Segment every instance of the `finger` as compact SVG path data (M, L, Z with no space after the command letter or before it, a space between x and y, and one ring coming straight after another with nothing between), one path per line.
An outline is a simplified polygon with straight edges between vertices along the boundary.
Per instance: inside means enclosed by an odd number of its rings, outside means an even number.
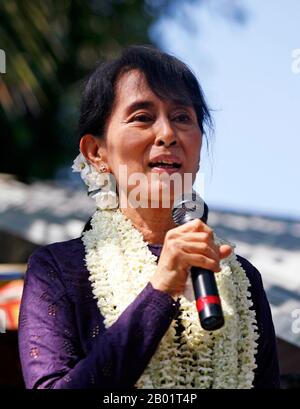
M180 243L182 251L192 254L202 254L212 259L219 260L220 258L219 249L218 247L214 245L212 246L204 242L203 242L182 241Z
M218 272L221 271L220 264L219 262L204 255L186 254L186 260L189 266L201 267L202 268L207 269L214 272Z
M213 233L213 230L207 225L199 219L195 219L193 220L188 222L183 224L183 225L177 227L176 229L180 232L189 232L193 231L204 232L211 234Z
M228 245L221 245L219 248L219 255L221 259L228 257L232 252L232 247Z
M217 252L219 248L214 241L214 237L211 233L203 232L186 232L183 234L181 234L176 237L176 239L187 242L188 243L202 243L200 242L206 243L212 247L213 247Z

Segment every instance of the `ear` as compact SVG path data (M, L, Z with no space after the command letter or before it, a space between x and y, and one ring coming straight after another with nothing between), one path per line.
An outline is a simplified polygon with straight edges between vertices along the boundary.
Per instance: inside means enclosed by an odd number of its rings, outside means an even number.
M80 150L87 160L89 162L99 171L100 165L105 163L106 165L109 172L109 168L107 162L107 152L105 142L103 138L96 137L91 134L86 134L81 138L80 143Z

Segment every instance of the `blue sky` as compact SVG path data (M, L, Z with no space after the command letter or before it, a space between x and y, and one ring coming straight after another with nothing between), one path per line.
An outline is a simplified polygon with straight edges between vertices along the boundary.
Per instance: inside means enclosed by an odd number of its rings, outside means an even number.
M199 79L210 106L215 110L213 114L216 126L215 141L211 158L203 151L201 164L205 182L204 197L208 205L251 212L300 218L300 74L294 74L292 70L292 51L300 48L300 0L246 0L242 2L248 12L248 21L243 25L236 24L225 19L213 12L208 8L193 4L186 7L186 11L193 26L193 30L184 29L182 21L168 18L162 19L153 30L154 37L159 38L159 43L162 48L184 60L193 70ZM199 189L200 178L195 184Z

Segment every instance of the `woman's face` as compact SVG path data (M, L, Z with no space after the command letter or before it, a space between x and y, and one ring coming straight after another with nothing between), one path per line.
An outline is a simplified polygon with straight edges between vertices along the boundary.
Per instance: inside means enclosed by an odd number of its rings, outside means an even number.
M183 175L189 173L193 182L199 165L202 135L193 106L184 105L177 101L163 100L156 96L149 87L143 74L137 70L131 70L120 77L117 83L115 104L107 124L106 137L99 152L115 176L120 190L120 182L124 183L124 176L127 182L129 177L135 173L143 175L143 180L140 184L139 189L143 198L151 191L162 191L166 182L162 180L162 175L169 177L177 172L183 179ZM127 188L127 194L135 187L129 184ZM175 195L172 188L169 195ZM168 164L160 162L167 159Z

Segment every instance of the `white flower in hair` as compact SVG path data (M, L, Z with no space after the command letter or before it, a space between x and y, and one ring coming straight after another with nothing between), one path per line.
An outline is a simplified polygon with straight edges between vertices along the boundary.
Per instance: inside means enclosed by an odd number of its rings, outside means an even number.
M88 187L89 192L99 189L107 184L107 177L104 173L99 173L94 166L87 161L84 155L81 152L74 160L72 168L73 172L79 172L82 179Z
M87 161L84 155L81 152L74 160L72 168L73 172L79 172L81 177L84 182L88 187L88 191L90 196L95 199L97 208L102 209L114 209L118 207L118 196L116 191L116 187L114 181L114 176L109 172L100 173L94 166Z
M91 172L86 175L85 180L84 180L88 187L88 191L90 192L96 190L105 186L108 184L108 178L106 174L97 172L93 166L91 166Z
M72 171L75 172L79 172L81 176L81 177L84 181L84 183L87 176L91 171L91 167L82 153L80 151L80 153L75 159L72 166Z
M110 190L111 191L101 191L91 195L92 198L95 199L96 204L97 208L102 209L114 209L118 207L118 197L116 193Z
M89 165L88 164L86 160L86 159L82 153L80 151L80 153L75 159L73 162L72 168L73 172L80 172Z

